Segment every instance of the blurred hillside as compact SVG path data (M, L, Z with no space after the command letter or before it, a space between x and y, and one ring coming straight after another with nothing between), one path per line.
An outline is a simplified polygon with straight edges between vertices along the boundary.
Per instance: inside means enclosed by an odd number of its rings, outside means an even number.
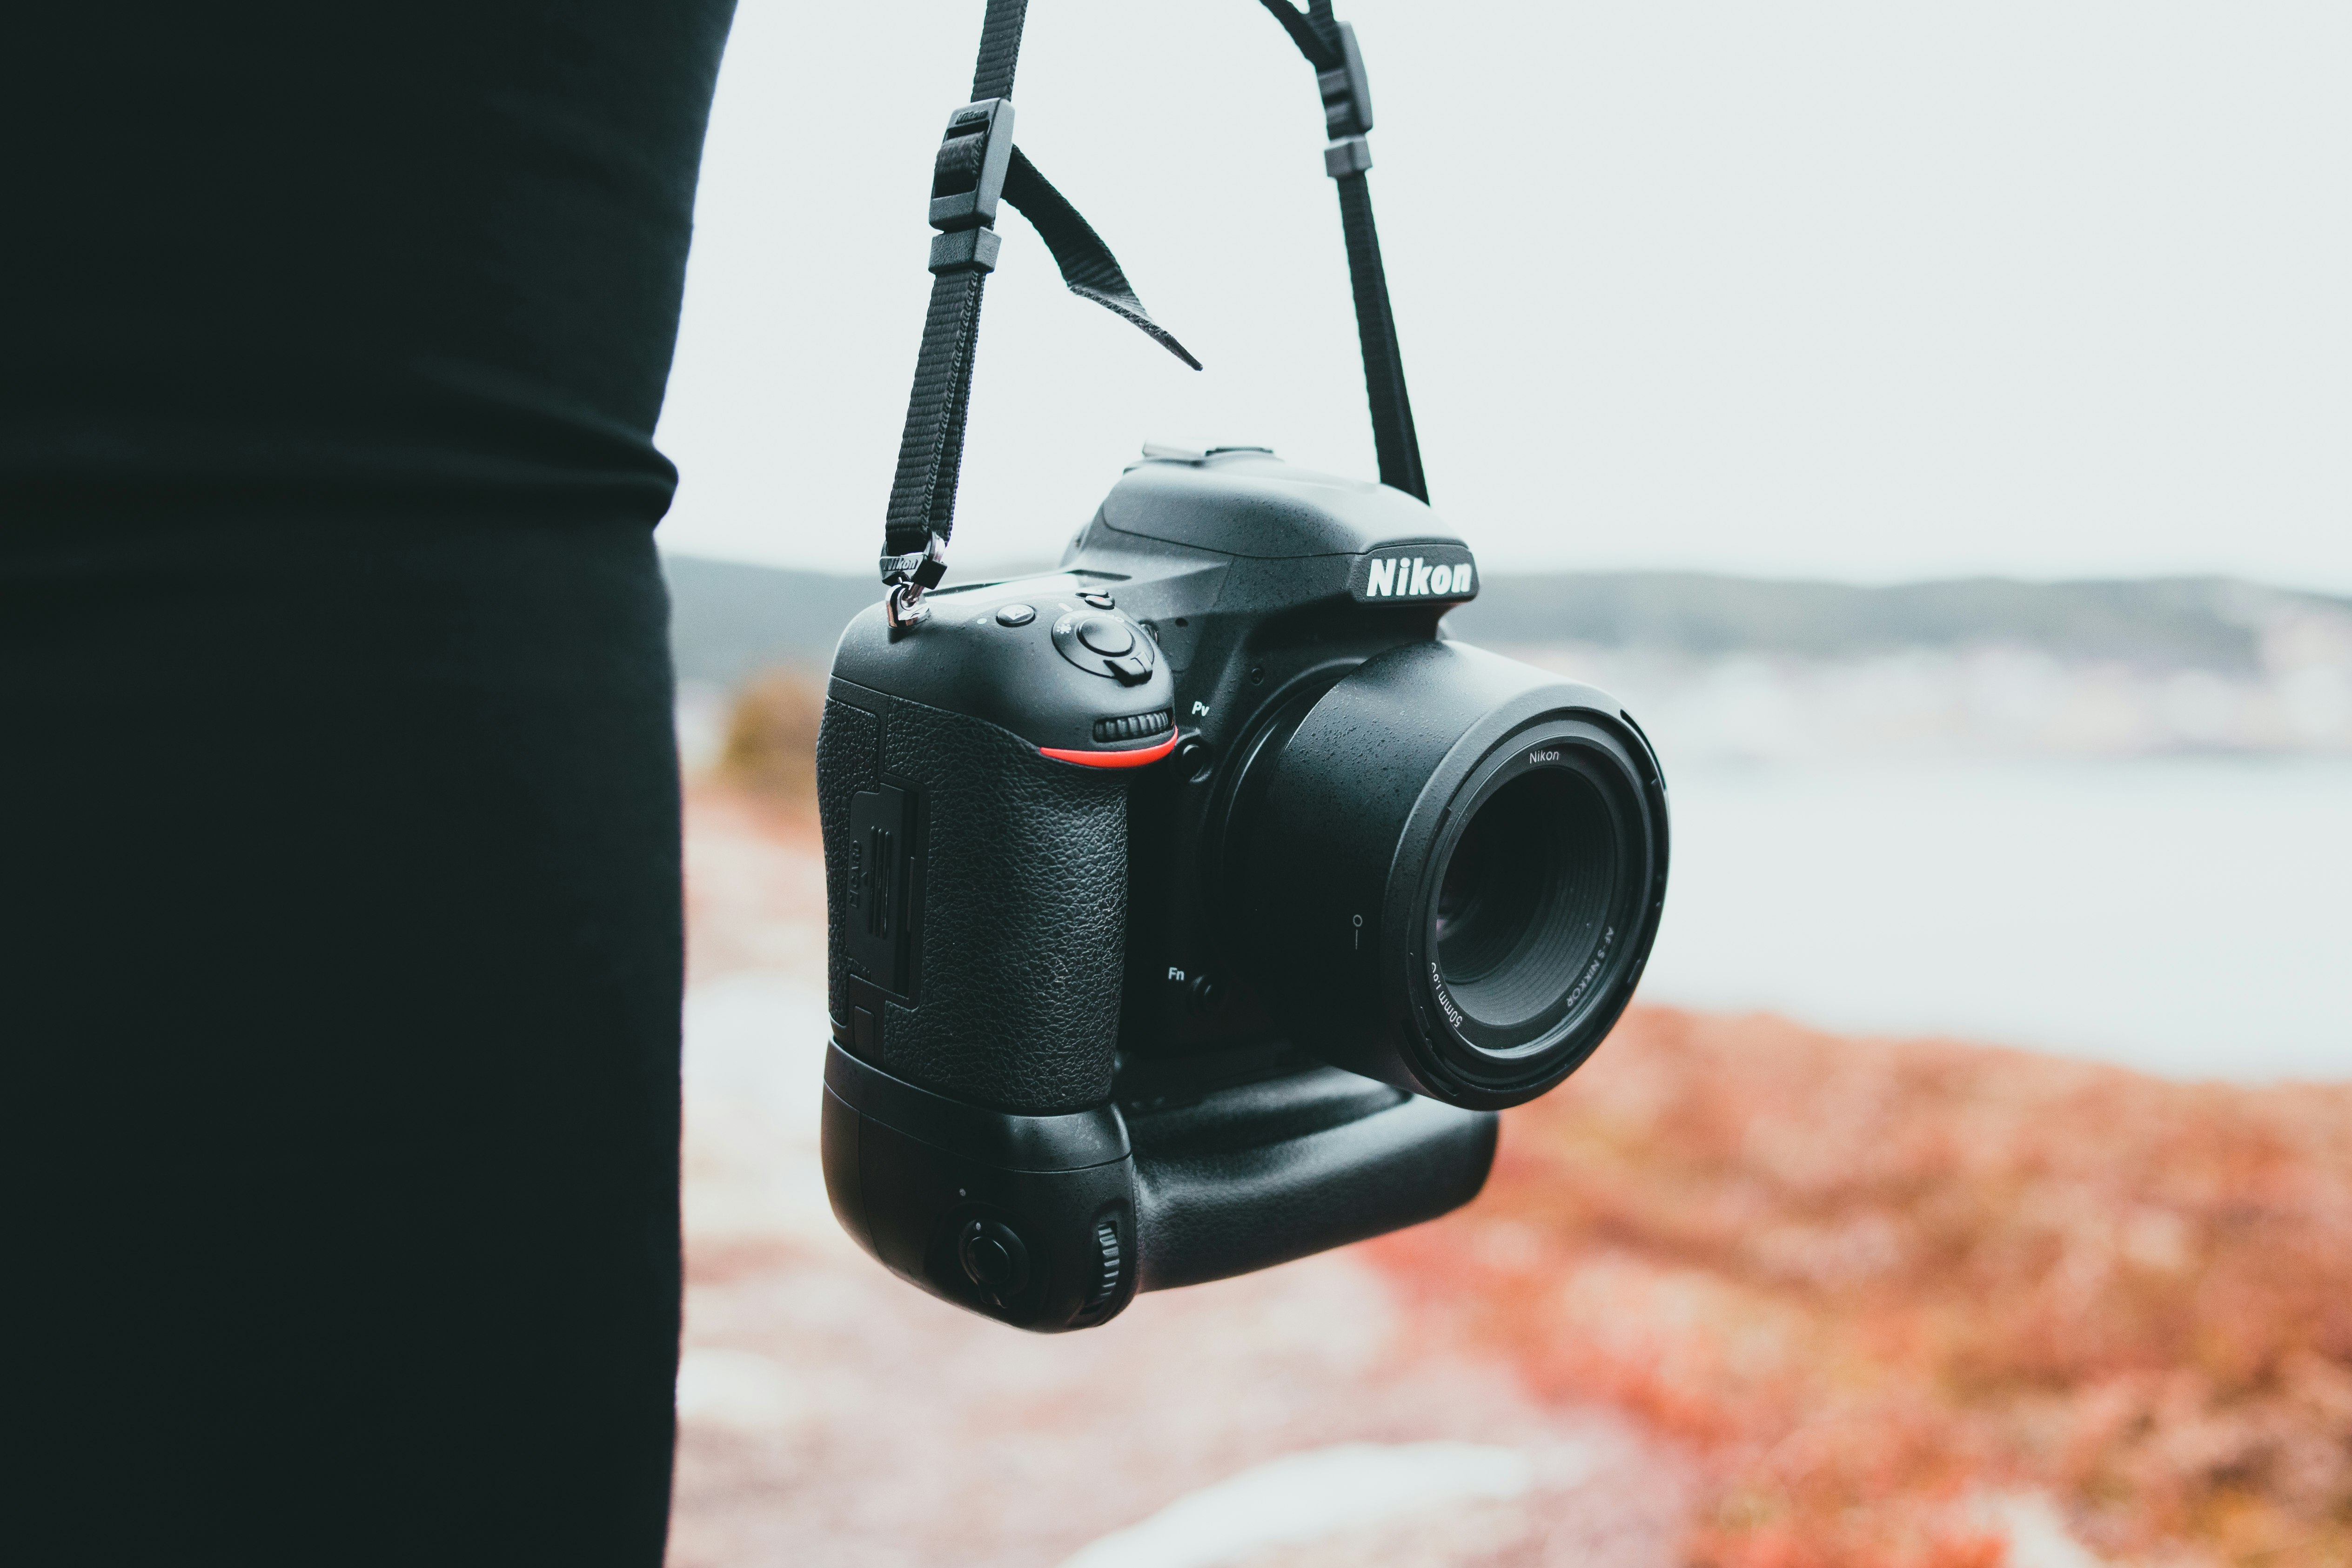
M2176 752L2352 754L2352 601L2217 578L2030 583L1990 578L1875 587L1664 573L1489 576L1480 597L1448 618L1452 633L1605 686L1635 708L1668 755L1680 761L1890 753L2126 756ZM674 646L682 684L730 690L763 668L821 668L845 622L875 597L874 584L856 579L672 555L665 559L674 598Z
M1676 574L1490 578L1482 597L1448 618L1454 632L1605 687L1630 703L1671 760L1772 760L1862 755L2122 757L2174 753L2352 754L2352 601L2214 578L2037 584L1982 578L1873 588Z
M2266 588L2222 578L2087 581L2042 584L1989 577L1869 588L1832 583L1759 580L1686 572L1490 576L1479 598L1455 613L1448 626L1465 639L1500 645L1569 642L1704 658L1746 654L1828 660L1871 658L1908 650L1964 650L1990 645L2031 648L2063 661L2246 675L2264 668L2266 636L2288 621L2334 618L2352 629L2352 601Z
M864 579L667 553L661 558L672 600L672 648L680 684L732 689L763 668L825 666L846 621L878 597L877 584Z

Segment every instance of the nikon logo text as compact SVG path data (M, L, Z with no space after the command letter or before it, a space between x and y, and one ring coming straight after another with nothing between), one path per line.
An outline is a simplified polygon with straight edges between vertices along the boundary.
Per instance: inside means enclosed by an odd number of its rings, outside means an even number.
M1468 596L1473 590L1474 568L1468 560L1454 563L1431 563L1421 556L1372 557L1362 594L1363 598Z

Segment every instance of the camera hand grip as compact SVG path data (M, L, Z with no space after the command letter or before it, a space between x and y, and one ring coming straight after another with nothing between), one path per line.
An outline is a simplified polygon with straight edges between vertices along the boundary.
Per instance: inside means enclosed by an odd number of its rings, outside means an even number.
M1214 1092L1192 1108L1130 1119L1138 1197L1140 1290L1177 1288L1253 1271L1434 1217L1469 1202L1484 1185L1496 1150L1498 1118L1413 1096L1339 1069L1325 1068Z
M824 831L830 930L829 1002L836 1036L858 1057L907 1082L978 1106L1024 1115L1049 1115L1099 1106L1109 1100L1125 941L1127 813L1123 773L1054 761L998 724L835 679L818 742L819 810ZM877 933L867 926L887 911L898 922Z

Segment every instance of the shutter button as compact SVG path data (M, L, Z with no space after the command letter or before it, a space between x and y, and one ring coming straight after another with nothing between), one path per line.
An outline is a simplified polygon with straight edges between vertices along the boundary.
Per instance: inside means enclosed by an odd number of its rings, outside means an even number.
M1079 623L1076 630L1079 640L1090 650L1107 657L1115 658L1131 653L1134 647L1133 632L1121 622L1100 616L1090 616Z
M974 1219L965 1224L958 1241L958 1259L965 1274L990 1304L1001 1307L1022 1291L1029 1277L1028 1251L1018 1234L1009 1226L995 1221Z

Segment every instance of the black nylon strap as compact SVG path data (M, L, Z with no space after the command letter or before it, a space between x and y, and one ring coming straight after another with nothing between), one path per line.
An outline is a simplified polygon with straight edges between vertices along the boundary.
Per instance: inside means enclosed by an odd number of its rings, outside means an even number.
M892 559L936 553L951 531L981 307L989 266L979 265L976 242L972 263L946 269L936 268L886 521L883 581L912 581L926 588L939 581L939 563L893 565ZM971 102L1011 99L1028 0L987 0L971 92ZM934 194L955 173L977 174L982 138L968 137L943 146L934 174Z
M896 625L919 618L919 596L944 574L943 545L951 532L982 294L1000 247L992 226L1000 199L1024 213L1045 241L1069 289L1127 319L1196 371L1200 363L1150 318L1110 251L1085 219L1012 142L1012 94L1027 0L988 0L970 103L953 116L935 163L931 222L941 231L931 248L934 280L887 519L882 572ZM1261 0L1317 71L1330 137L1326 167L1337 184L1381 482L1426 500L1427 491L1367 183L1371 104L1352 29L1333 17L1330 0L1308 0L1304 11L1287 0Z
M1011 98L1024 23L1027 0L988 0L971 95L971 101Z
M1354 173L1338 177L1337 181L1381 481L1426 502L1428 494L1365 174Z
M977 268L935 275L886 523L885 552L889 557L923 553L935 537L943 542L950 532L968 409L971 377L986 270Z
M1202 366L1172 335L1151 320L1109 249L1090 226L1016 146L1003 188L1003 200L1022 212L1047 246L1070 291L1098 303L1138 327L1195 371Z
M1312 0L1304 13L1284 0L1261 0L1268 11L1281 24L1306 58L1319 72L1338 68L1341 59L1329 0Z
M1365 173L1371 162L1364 138L1371 124L1369 94L1351 30L1333 17L1330 0L1310 0L1303 12L1287 0L1261 0L1317 71L1332 145L1327 151L1325 166L1337 183L1381 481L1426 501L1427 490Z
M935 161L931 222L942 231L933 243L930 267L935 278L886 521L882 578L893 586L892 614L918 619L920 593L940 582L944 570L941 548L950 536L982 294L999 249L993 225L999 199L1021 211L1044 239L1069 289L1127 319L1196 371L1200 363L1150 318L1107 245L1067 201L1010 142L1013 118L1010 102L1027 0L988 0L971 103L955 113Z

